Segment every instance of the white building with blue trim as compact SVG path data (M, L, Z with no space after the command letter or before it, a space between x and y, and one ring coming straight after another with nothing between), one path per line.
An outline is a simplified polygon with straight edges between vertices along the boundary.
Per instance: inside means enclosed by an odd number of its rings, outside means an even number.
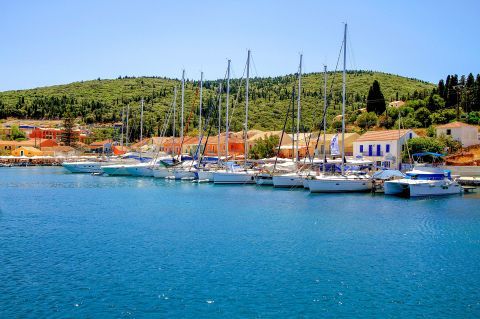
M399 169L399 164L401 161L402 153L405 149L407 141L412 138L418 135L410 129L404 129L400 130L368 131L357 139L353 144L353 156L358 159L362 158L368 160L373 161L376 166L395 169Z

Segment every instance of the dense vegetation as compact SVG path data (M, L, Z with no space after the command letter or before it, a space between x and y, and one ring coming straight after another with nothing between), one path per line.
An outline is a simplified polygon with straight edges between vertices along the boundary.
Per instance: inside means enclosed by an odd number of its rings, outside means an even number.
M85 124L100 123L109 123L121 121L123 108L130 107L130 133L133 139L139 137L140 111L140 101L144 96L145 104L144 136L156 134L160 131L168 110L173 100L173 87L180 89L180 80L155 77L122 77L112 80L96 80L25 90L0 92L0 118L13 117L35 119L62 119L66 112L70 112ZM249 119L249 128L276 130L282 129L286 109L291 106L291 91L296 82L295 75L251 79ZM427 97L435 86L426 82L384 73L365 71L350 71L347 75L347 106L349 119L354 119L356 111L365 107L370 84L376 79L381 85L382 92L387 101L399 99L409 100L413 97ZM323 105L323 73L310 73L302 77L302 111L303 125L306 130L314 129L320 122ZM231 81L230 105L234 108L231 124L233 130L241 130L244 119L244 81L237 79ZM330 72L328 83L330 105L327 118L331 130L339 126L334 117L340 113L341 99L341 73ZM185 119L189 116L193 103L196 113L199 104L197 90L199 86L198 81L187 80L186 84L185 101ZM203 117L207 117L208 108L217 105L216 92L218 88L218 81L205 81L203 98L204 112ZM197 127L198 119L194 113L189 131ZM178 91L177 100L177 122L179 114L180 95Z

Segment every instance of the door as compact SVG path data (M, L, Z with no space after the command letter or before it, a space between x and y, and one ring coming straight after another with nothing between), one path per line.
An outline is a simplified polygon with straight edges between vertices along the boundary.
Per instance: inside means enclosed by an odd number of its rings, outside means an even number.
M368 152L368 156L372 156L373 154L373 145L369 145Z
M381 145L377 145L376 149L377 155L377 156L381 156Z

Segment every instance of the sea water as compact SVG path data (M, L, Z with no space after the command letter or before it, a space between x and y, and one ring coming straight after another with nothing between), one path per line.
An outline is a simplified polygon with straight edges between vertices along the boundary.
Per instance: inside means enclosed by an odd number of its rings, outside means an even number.
M94 176L87 174L71 174L60 168L0 168L0 318L52 318L241 317L245 318L312 317L379 317L480 318L480 198L476 194L413 200L369 194L311 194L302 190L282 190L265 187L232 185L224 186L143 178Z

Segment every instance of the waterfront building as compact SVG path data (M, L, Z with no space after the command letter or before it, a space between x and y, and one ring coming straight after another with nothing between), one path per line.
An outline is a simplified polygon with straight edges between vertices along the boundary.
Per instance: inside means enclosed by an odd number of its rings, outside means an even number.
M402 153L405 149L407 141L412 138L418 135L410 129L403 129L401 130L368 131L357 139L353 144L353 154L355 158L362 158L373 161L378 166L389 168L394 168L398 169L401 161Z
M478 128L475 126L456 121L454 122L442 125L436 127L436 136L439 137L442 135L449 136L455 140L460 142L464 148L470 146L480 144L479 137Z
M14 156L20 157L23 156L29 157L36 156L40 156L44 155L43 152L38 149L34 147L26 146L21 146L21 147L14 149L16 150L11 151L11 155Z

